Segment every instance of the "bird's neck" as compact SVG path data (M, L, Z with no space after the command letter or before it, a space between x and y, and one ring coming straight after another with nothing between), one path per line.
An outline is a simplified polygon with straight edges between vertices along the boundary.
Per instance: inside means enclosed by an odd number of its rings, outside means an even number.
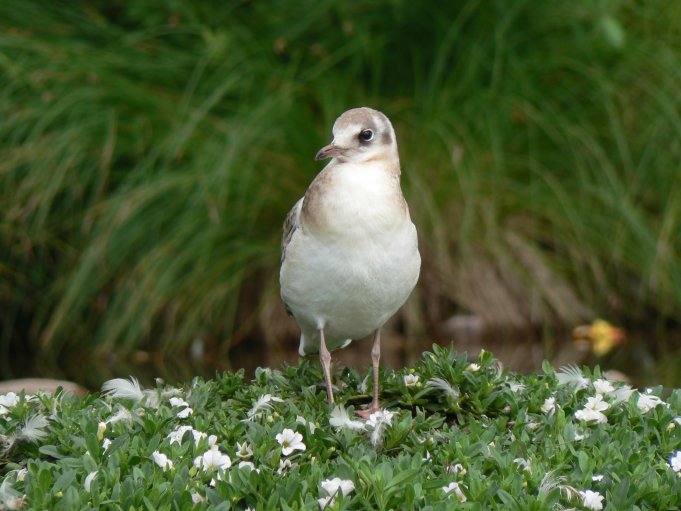
M348 234L375 236L381 233L388 233L409 218L408 209L401 190L399 164L388 164L384 161L368 162L360 164L347 163L329 165L317 176L303 202L302 221L307 228L321 235L334 236L341 233ZM330 186L317 186L328 181Z

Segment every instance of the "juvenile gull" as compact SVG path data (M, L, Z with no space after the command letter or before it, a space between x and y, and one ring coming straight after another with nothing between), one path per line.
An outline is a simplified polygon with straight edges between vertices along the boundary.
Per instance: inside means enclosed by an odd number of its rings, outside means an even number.
M380 328L404 303L416 284L420 268L416 229L410 218L409 211L400 186L400 165L395 134L389 119L381 112L368 108L354 108L343 113L335 122L333 128L333 141L316 154L315 160L332 159L314 179L304 195L291 210L283 226L282 255L280 274L281 295L285 306L301 328L300 355L318 353L323 370L329 404L334 402L330 371L331 351L345 347L352 341L373 333L373 346L371 352L373 371L373 398L370 408L360 413L367 417L379 408L378 374L380 354Z

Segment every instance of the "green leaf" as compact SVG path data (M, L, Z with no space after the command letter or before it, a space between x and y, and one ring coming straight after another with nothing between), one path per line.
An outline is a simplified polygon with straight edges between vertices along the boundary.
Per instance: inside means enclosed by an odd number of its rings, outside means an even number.
M62 459L64 456L59 451L58 447L54 445L41 445L38 450L42 455L49 456L56 459Z
M411 479L415 477L420 471L419 469L410 469L399 472L392 477L388 482L385 487L386 492L390 492L392 490L397 486L401 486Z
M590 473L590 462L589 457L585 451L579 451L577 456L578 458L578 465L582 473L586 474Z
M66 470L58 477L54 483L53 490L55 493L64 491L75 481L76 477L76 470Z

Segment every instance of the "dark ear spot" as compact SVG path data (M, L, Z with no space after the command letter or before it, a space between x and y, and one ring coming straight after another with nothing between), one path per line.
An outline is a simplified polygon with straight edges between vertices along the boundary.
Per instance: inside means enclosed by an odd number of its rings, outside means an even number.
M381 141L383 145L388 145L392 143L392 137L390 132L386 130L382 135L381 137Z

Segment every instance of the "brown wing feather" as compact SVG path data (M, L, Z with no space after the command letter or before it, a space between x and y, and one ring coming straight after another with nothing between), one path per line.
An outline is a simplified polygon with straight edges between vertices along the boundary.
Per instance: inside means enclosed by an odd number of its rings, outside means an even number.
M299 225L300 212L302 207L303 198L301 198L293 207L288 214L283 225L282 232L282 238L281 249L282 253L281 258L281 262L283 262L285 257L286 249L294 233L297 229Z
M286 249L294 233L299 226L300 213L302 208L303 198L301 198L293 207L288 214L284 222L282 230L281 257L281 263L283 263L286 255ZM287 311L290 316L293 316L292 312L286 302L282 300Z

